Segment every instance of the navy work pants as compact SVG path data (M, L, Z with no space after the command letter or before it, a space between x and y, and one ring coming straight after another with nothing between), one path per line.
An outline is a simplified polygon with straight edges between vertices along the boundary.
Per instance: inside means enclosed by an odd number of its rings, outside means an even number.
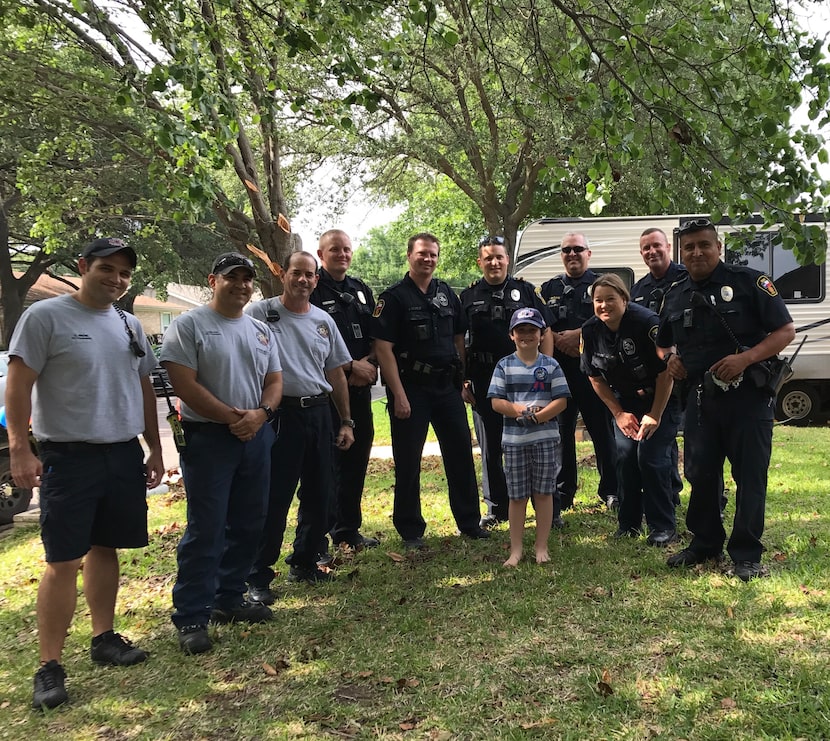
M484 374L471 377L476 402L472 414L474 427L481 453L483 497L487 506L487 513L502 521L507 521L509 504L506 480L503 468L502 454L503 415L493 411L491 401L487 396L490 381L490 377Z
M315 569L319 547L329 526L333 484L333 460L334 444L330 406L326 404L309 407L281 407L279 411L279 436L271 451L271 482L266 519L255 563L248 579L249 585L260 588L268 587L275 576L273 567L279 558L287 522L287 518L295 492L300 481L298 519L292 553L286 559L287 563L302 569Z
M677 472L676 463L673 463L672 448L676 446L676 436L680 420L680 406L676 398L671 397L662 416L660 425L650 438L639 441L627 438L615 423L615 434L617 446L617 472L620 504L618 515L619 526L623 529L640 529L644 515L650 532L676 530L676 525L672 471ZM647 399L620 399L623 409L634 414L640 419L651 409L651 396Z
M764 549L761 540L764 528L767 479L772 446L774 403L771 397L745 381L738 388L709 396L701 394L699 404L697 386L691 389L687 400L684 436L685 476L692 486L686 522L694 536L689 549L704 555L715 555L721 552L727 535L719 512L724 460L729 459L736 484L734 523L726 549L733 560L759 562Z
M447 381L431 385L420 385L405 383L404 387L411 409L411 416L405 420L394 417L394 397L387 388L387 393L395 471L395 486L393 512L393 524L402 538L408 540L422 537L427 526L421 512L420 491L420 471L423 449L430 422L438 439L447 480L450 507L459 530L470 533L479 530L480 511L470 435L465 408L460 392Z
M172 617L175 626L206 625L213 607L232 608L241 604L246 589L245 581L255 557L266 511L270 476L269 458L275 435L270 425L264 424L252 441L242 442L230 432L227 425L183 422L187 445L179 456L187 499L187 526L178 547L178 575L173 591L174 613Z
M577 487L577 467L575 434L577 417L580 412L593 444L600 479L597 494L603 502L610 496L617 496L616 449L613 418L602 400L597 396L586 375L580 370L577 359L575 363L564 362L562 366L572 397L568 401L566 409L558 416L559 430L562 443L562 465L557 480L557 488L563 509L572 506Z
M335 545L345 542L353 546L357 545L362 519L361 503L368 463L370 458L374 435L374 430L371 403L371 387L363 387L349 386L350 412L355 424L353 445L346 451L335 449L334 455L335 487L334 523L331 529L331 537ZM332 410L333 430L340 427L340 417L332 402Z

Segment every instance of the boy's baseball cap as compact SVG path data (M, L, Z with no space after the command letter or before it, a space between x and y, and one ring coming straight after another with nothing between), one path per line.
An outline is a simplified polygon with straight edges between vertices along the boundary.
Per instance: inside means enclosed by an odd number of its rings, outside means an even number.
M517 325L524 324L529 324L535 326L540 329L546 329L546 324L540 312L534 308L523 308L514 312L510 321L509 330L513 330Z

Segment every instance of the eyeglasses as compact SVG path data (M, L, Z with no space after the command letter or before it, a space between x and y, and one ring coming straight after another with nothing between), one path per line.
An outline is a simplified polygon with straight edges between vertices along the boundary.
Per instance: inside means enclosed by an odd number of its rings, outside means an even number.
M580 254L588 249L586 246L580 245L573 246L563 246L561 249L562 254L568 255L572 253Z
M479 248L486 246L495 245L505 245L505 241L504 237L500 236L488 236L481 239L478 245Z
M715 226L708 218L699 218L697 219L692 219L682 224L677 230L678 235L679 235L704 229L711 229L717 231Z

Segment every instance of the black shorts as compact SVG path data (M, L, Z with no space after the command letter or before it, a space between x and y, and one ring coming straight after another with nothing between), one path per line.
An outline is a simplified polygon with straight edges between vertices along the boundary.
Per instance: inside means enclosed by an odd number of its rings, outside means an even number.
M42 443L39 447L43 471L40 490L41 532L47 562L71 561L85 555L92 545L115 548L138 548L148 545L146 490L146 479L143 450L138 438L126 442L104 445L94 445L83 443Z

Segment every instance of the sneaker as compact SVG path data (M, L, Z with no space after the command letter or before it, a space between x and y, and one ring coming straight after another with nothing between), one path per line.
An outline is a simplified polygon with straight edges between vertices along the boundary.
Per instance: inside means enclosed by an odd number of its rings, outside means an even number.
M558 515L553 518L552 523L552 529L561 529L565 528L566 524L562 516Z
M654 546L660 548L668 546L670 544L678 541L678 537L675 530L663 530L659 531L654 531L650 532L647 538L647 545Z
M186 654L193 655L207 652L212 649L212 642L208 634L207 626L199 624L180 627L178 630L178 638L181 649Z
M752 579L764 577L770 575L763 568L759 562L743 561L736 561L733 567L733 574L746 583Z
M287 581L293 583L299 583L304 582L310 584L315 584L334 581L334 577L332 573L322 571L317 568L298 567L292 565L289 570Z
M686 548L671 556L667 560L667 565L673 568L683 566L691 566L703 563L707 561L719 561L723 558L721 553L708 555L704 554L700 554L688 548Z
M357 549L369 549L373 548L378 547L380 543L379 539L363 535L358 533L357 541L353 547Z
M275 603L276 599L275 593L268 587L255 587L249 585L247 595L247 602L265 605L271 605Z
M403 545L406 550L421 550L425 548L425 543L423 539L419 537L414 538L406 539L403 540Z
M474 540L478 540L489 539L491 535L490 531L478 527L472 530L466 530L461 532L463 536Z
M217 624L225 624L233 622L240 622L255 623L268 622L273 618L273 614L269 607L264 604L243 600L240 605L230 608L214 608L210 615L210 622Z
M331 565L334 561L334 557L329 551L318 553L316 557L316 562L317 566L322 567L326 567Z
M93 638L91 643L90 654L91 660L98 665L129 666L144 662L147 658L147 653L141 649L133 645L130 640L113 631L109 631Z
M66 675L64 669L54 658L40 667L34 676L34 688L32 705L33 709L52 709L68 701L68 695L65 688L65 681Z
M503 521L493 514L488 514L481 517L479 524L479 528L488 530L495 528Z

